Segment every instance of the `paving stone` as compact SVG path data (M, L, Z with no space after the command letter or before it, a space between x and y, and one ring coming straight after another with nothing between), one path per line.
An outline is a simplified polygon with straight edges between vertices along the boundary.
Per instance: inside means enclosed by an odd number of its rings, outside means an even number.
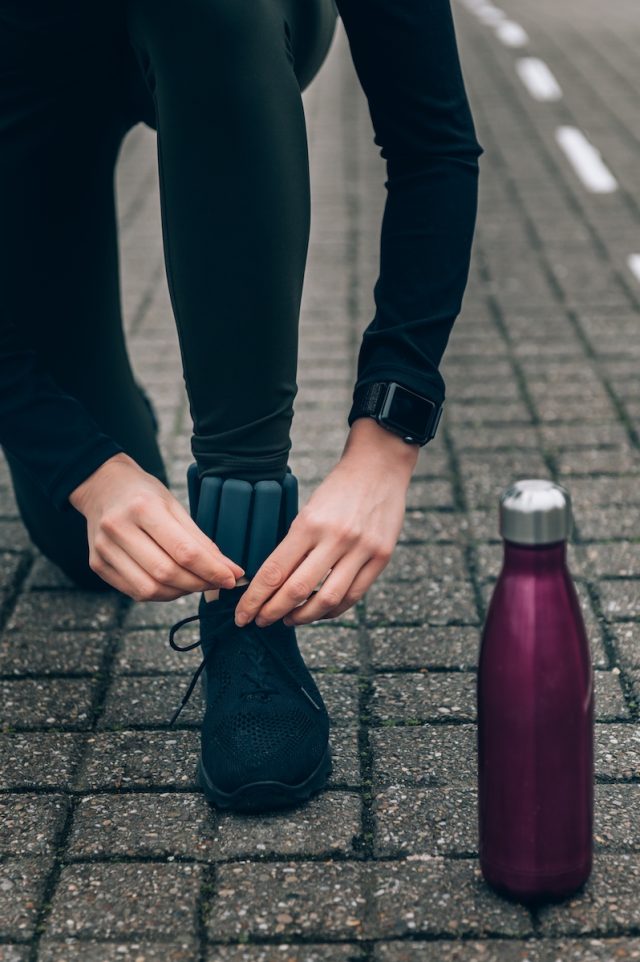
M373 809L375 818L374 849L376 855L397 857L424 853L436 855L476 855L478 848L478 838L477 789L452 787L409 788L398 785L392 785L375 794Z
M48 632L47 626L39 631L27 630L6 631L0 638L0 673L5 675L16 674L36 674L41 675L82 673L93 674L100 670L109 638L107 632L62 631Z
M6 790L38 788L42 787L65 789L70 787L83 750L85 735L55 732L12 733L0 734L0 789Z
M189 684L190 675L166 675L116 676L110 685L103 713L98 723L100 728L123 729L136 725L141 726L150 726L154 725L167 726L175 709L179 704ZM200 687L198 685L178 719L178 724L200 724L203 713L203 705Z
M280 943L276 946L260 946L256 945L236 946L210 946L205 962L360 962L364 957L357 945L336 943L323 945L306 943L302 945Z
M422 447L419 453L413 473L412 480L418 480L440 476L448 476L450 470L448 454L443 444L442 439L437 436L426 446Z
M217 874L216 894L211 897L206 913L209 938L225 940L243 938L281 936L283 942L289 938L322 939L362 939L365 910L365 898L362 887L362 866L346 862L284 862L275 864L243 862L219 866Z
M379 943L374 947L373 962L611 962L615 959L623 962L640 959L640 939L590 939L565 940L553 939L460 941L396 942Z
M570 491L573 507L576 512L589 511L598 506L640 504L640 487L636 473L628 475L618 475L587 478L579 477L564 483Z
M178 793L134 793L130 794L86 796L80 799L75 810L67 850L70 858L85 860L97 856L124 856L135 858L181 856L193 859L202 859L216 855L213 814L202 794Z
M564 450L556 452L555 457L559 475L567 475L618 474L637 470L640 465L640 456L637 451L625 443L616 447L606 447L587 449ZM590 527L585 525L585 530L580 529L582 537L599 537L593 531L612 532L614 527L624 526L624 519L619 519L620 512L612 508L611 520L617 522L613 525L602 522L598 524L596 519ZM617 537L612 533L604 533L602 537Z
M636 723L627 724L596 724L594 728L595 766L596 777L628 779L640 779L640 725Z
M354 628L334 625L329 621L300 626L296 632L300 650L309 669L322 669L336 671L353 669L358 667L359 662L358 631Z
M419 672L376 675L371 706L374 721L399 720L406 722L417 722L432 719L452 719L469 721L475 719L476 681L476 672Z
M469 527L468 519L460 513L441 511L410 511L406 510L398 541L399 544L410 542L454 542L458 544L463 543Z
M439 856L417 855L412 861L386 862L371 866L373 911L371 917L371 936L379 938L387 938L421 934L463 937L499 934L506 936L523 936L531 933L532 925L529 912L525 907L497 896L482 879L479 867L475 859L449 860Z
M198 957L198 945L196 940L182 941L178 943L124 942L102 943L73 939L66 939L59 942L47 940L40 941L38 958L39 962L191 962Z
M636 897L640 880L640 855L633 853L595 853L592 872L582 891L577 895L558 904L541 907L539 915L541 935L585 935L592 934L601 936L609 932L619 934L620 930L637 928L640 918L640 903Z
M96 684L95 680L73 679L38 680L30 679L0 681L0 727L14 729L53 726L59 726L69 729L86 729L90 723L93 692Z
M51 631L68 629L103 630L113 626L121 603L121 594L115 591L106 593L96 592L83 592L77 591L34 591L21 595L7 624L7 629L32 630L41 630L43 624Z
M169 646L167 631L146 629L127 632L123 638L115 662L115 673L187 672L196 670L202 658L199 648L186 652L176 652ZM185 646L198 640L199 635L198 622L191 632L192 625L185 625L176 638L177 643Z
M501 426L499 430L489 426L457 426L455 436L456 447L470 451L478 450L485 451L499 449L530 449L535 450L539 448L538 430L534 425L520 424L516 425L509 424Z
M395 783L405 785L475 785L477 780L477 734L475 725L428 725L374 729L370 733L370 742L373 753L373 775L375 783Z
M129 788L171 788L196 789L195 775L197 758L199 753L199 733L195 731L169 731L96 732L87 736L85 757L77 777L77 787L84 791Z
M157 602L152 601L138 602L133 602L126 613L123 624L127 631L140 628L152 628L165 630L167 641L169 629L178 621L191 615L197 614L200 592L194 592L171 601ZM192 624L188 624L179 631L181 635L188 635Z
M433 508L454 508L453 490L450 482L442 479L433 479L429 481L421 481L412 477L407 492L406 506L410 509L418 508L422 509Z
M591 543L584 546L586 557L593 573L597 577L617 576L622 577L640 577L640 542L612 542L608 543Z
M0 945L0 962L27 962L30 954L30 947L22 945L10 945Z
M502 546L503 542L499 532L499 523L497 514L495 510L489 511L470 511L468 514L468 520L471 538L476 542L484 542L495 543Z
M576 430L576 426L572 424L555 424L551 425L543 424L540 429L541 436L546 446L551 450L574 448L590 448L608 445L623 445L627 439L627 435L623 426L617 420L607 419L600 422L589 422L588 435L583 432Z
M611 634L622 666L640 668L640 622L629 622L627 623L618 623L611 626Z
M314 679L320 691L328 711L332 727L352 726L359 720L359 705L360 683L359 679L351 675L344 675L316 672L312 672Z
M221 813L216 826L214 840L217 857L226 858L246 857L253 858L272 855L287 856L299 854L308 857L340 852L345 855L354 855L354 839L361 834L361 800L357 794L325 791L313 797L303 806L292 810L262 815L258 818L248 818L230 813Z
M613 505L614 506L602 506L590 513L583 513L578 519L576 515L576 524L582 540L637 539L640 528L640 506L634 506L622 507Z
M477 627L454 626L444 627L429 626L419 627L395 627L373 627L368 629L367 633L372 649L372 664L376 670L395 669L415 669L427 666L435 666L443 668L453 668L476 667L479 649L480 633Z
M52 862L51 858L10 858L0 862L0 938L7 941L28 939L33 935L47 877L51 870Z
M0 856L25 856L50 854L64 822L70 801L64 796L58 795L11 794L13 795L0 795Z
M448 402L448 419L455 429L460 424L501 425L505 423L515 422L527 425L531 424L531 417L525 404L520 400L514 400L507 406L501 401L472 401L457 398L452 401L449 397ZM451 344L450 339L448 351Z
M375 582L366 593L366 624L371 625L394 622L442 624L457 623L476 623L478 618L472 586L469 581L442 583L428 578L424 581L408 585L402 583L390 584Z
M549 471L541 453L529 451L492 452L489 456L477 451L469 452L459 449L460 467L460 478L465 494L466 501L470 508L490 510L497 521L500 496L505 489L517 479L529 477L548 477Z
M16 580L21 569L24 565L24 556L16 553L2 550L0 553L0 585L4 588L8 588L15 584Z
M36 550L33 564L24 584L24 590L35 591L42 589L59 588L69 590L77 590L72 580L53 562Z
M610 581L600 580L598 587L602 603L603 614L607 619L615 621L635 618L640 621L640 579L619 579Z
M615 785L597 784L595 788L594 811L594 840L598 849L614 848L629 851L639 850L640 842L637 832L638 819L640 814L640 784L619 784Z
M415 583L430 579L441 581L464 581L468 576L464 555L460 547L452 544L436 543L406 546L397 544L390 560L378 577L377 583L408 581Z
M51 911L45 935L50 939L59 939L69 936L92 940L99 939L110 940L135 935L135 939L174 941L196 934L196 905L202 879L202 866L191 864L105 863L67 865L63 867L51 903Z
M358 729L352 726L340 726L334 725L330 733L330 741L332 754L333 770L328 782L329 786L339 785L344 786L358 786L361 782Z
M620 683L618 672L614 668L612 672L595 670L594 674L595 684L595 718L599 720L616 720L629 718L629 711L625 703Z
M378 674L375 679L372 703L372 713L375 721L397 720L411 723L446 718L468 721L476 720L476 672L431 672L424 670L416 672L400 672L396 674ZM617 720L629 717L629 710L625 704L618 673L596 670L594 674L595 684L595 716L600 720Z
M0 521L0 544L2 544L5 552L18 553L20 554L29 553L33 550L34 546L21 520L1 518Z

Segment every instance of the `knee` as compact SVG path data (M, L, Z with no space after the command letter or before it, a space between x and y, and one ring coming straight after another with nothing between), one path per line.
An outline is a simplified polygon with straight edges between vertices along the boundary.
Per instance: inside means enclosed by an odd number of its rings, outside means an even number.
M244 51L252 48L259 38L264 45L265 31L273 30L277 5L268 0L149 0L128 0L128 19L132 39L153 58L159 61L179 62L183 66L204 61L211 68L221 59L228 61Z

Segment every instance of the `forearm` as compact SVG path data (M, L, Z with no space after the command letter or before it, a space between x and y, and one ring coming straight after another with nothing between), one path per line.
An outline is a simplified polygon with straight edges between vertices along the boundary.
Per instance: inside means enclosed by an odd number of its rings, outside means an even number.
M13 325L6 323L0 331L0 445L28 471L57 508L62 511L70 509L68 494L100 465L123 448L102 432L94 420L76 398L63 391L48 373L39 367L35 352L21 346L19 336Z
M394 380L438 402L444 399L445 384L438 368L461 305L467 281L476 216L479 162L483 149L477 139L461 70L449 0L336 0L347 32L354 64L367 99L375 133L374 142L387 162L386 201L381 228L380 271L374 290L376 313L362 336L355 387L378 380Z

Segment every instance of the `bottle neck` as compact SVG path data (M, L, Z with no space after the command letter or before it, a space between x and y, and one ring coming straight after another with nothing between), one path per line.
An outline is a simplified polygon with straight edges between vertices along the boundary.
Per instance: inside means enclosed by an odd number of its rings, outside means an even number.
M567 545L566 540L545 544L528 545L512 542L503 538L504 550L504 565L511 570L520 570L529 572L533 569L541 572L545 570L560 569L566 567Z

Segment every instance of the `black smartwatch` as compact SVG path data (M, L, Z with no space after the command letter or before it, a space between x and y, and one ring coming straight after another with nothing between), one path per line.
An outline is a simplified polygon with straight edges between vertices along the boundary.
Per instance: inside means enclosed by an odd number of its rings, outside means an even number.
M443 411L444 400L440 403L419 394L394 381L384 381L362 385L354 391L353 402L348 418L349 427L360 416L371 416L382 426L401 437L407 443L423 445L434 437Z

